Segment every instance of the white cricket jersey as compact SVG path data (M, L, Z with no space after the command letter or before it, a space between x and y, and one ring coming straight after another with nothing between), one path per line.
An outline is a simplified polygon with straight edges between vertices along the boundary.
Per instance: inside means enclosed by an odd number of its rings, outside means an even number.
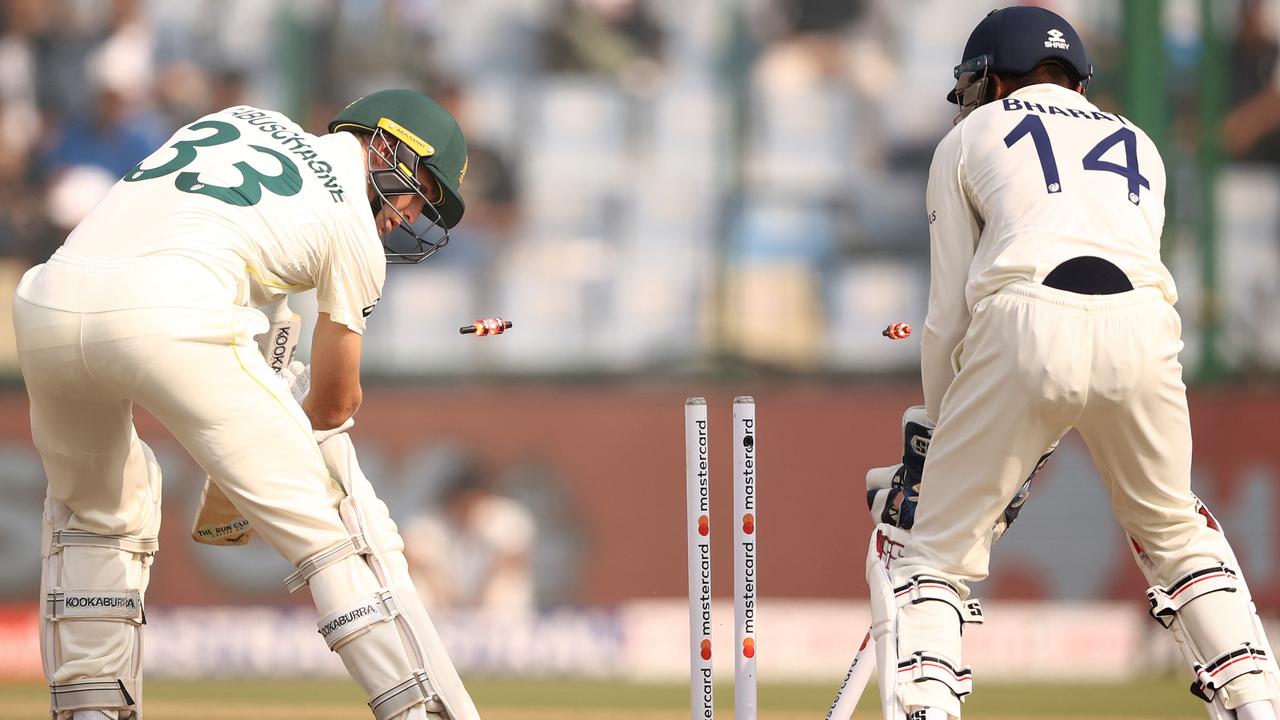
M319 311L359 333L381 295L386 273L385 256L367 196L364 163L360 142L348 132L315 137L279 113L239 105L214 113L186 126L115 185L47 263L30 271L17 292L27 301L76 313L149 307L224 308L229 304L261 305L284 294L316 289Z
M1112 262L1126 273L1134 287L1157 287L1171 304L1177 301L1175 283L1160 257L1160 241L1164 217L1165 171L1158 151L1146 134L1122 116L1100 111L1081 94L1053 84L1038 84L1015 91L1007 98L980 107L963 120L940 143L932 160L927 192L931 255L930 299L922 342L921 370L928 414L936 422L942 398L955 376L952 357L968 329L972 311L982 299L1017 281L1040 281L1060 263L1078 256L1097 256Z

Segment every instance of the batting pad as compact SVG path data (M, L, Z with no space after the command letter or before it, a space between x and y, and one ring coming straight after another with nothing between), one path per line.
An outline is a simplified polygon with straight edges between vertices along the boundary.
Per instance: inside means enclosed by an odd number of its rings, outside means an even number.
M152 513L150 523L133 534L99 534L71 527L75 516L65 504L49 499L44 513L42 593L44 600L40 620L43 665L50 687L52 717L56 720L69 720L81 710L102 710L121 720L138 719L142 680L142 626L145 622L143 601L153 557L158 550L159 512ZM161 482L160 469L149 447L139 442L153 500L158 506Z
M350 540L305 559L285 582L291 591L308 584L321 617L318 630L331 649L338 653L351 676L366 690L376 720L479 720L478 713L413 586L403 554L403 542L385 504L379 500L359 466L349 436L341 431L320 441L321 453L331 474L348 495L341 503L341 518L351 534Z
M872 633L876 643L876 662L880 688L882 709L886 720L905 720L915 715L909 710L919 707L936 707L952 717L959 717L961 704L972 689L971 671L960 666L960 628L966 623L982 623L981 608L975 600L962 601L954 588L944 581L923 576L912 577L907 584L895 587L890 581L890 569L910 540L910 531L881 523L873 531L866 562L866 576L871 593ZM909 614L912 621L904 628L901 620ZM927 651L910 649L929 646Z
M897 667L898 663L897 638L898 607L887 569L892 560L901 556L902 547L909 538L908 532L887 524L878 524L873 530L866 557L866 578L870 592L872 622L871 633L875 643L876 665L882 709L886 720L899 720L905 717L897 698Z
M1235 555L1215 519L1198 500L1196 511L1205 520L1202 532L1210 533L1219 540L1224 561L1199 567L1174 578L1165 586L1158 579L1166 573L1140 543L1128 536L1128 544L1144 576L1151 585L1147 592L1151 616L1172 633L1179 651L1190 666L1195 678L1191 691L1204 701L1211 720L1236 720L1235 709L1247 703L1269 701L1280 716L1280 671Z

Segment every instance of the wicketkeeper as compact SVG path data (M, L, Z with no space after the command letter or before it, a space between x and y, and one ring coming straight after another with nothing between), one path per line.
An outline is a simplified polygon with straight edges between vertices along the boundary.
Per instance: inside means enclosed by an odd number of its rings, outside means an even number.
M13 300L19 362L29 395L32 433L50 484L44 511L41 640L54 720L123 720L140 716L143 602L160 526L161 470L131 421L135 403L159 419L210 477L196 535L211 542L235 542L251 527L298 569L286 581L290 591L307 587L318 611L320 634L365 691L377 720L473 720L479 717L409 580L397 529L360 469L347 432L361 400L359 373L362 332L382 293L386 262L419 262L443 246L465 210L459 190L467 165L464 138L452 115L416 91L386 90L358 99L333 118L326 136L312 136L280 113L243 106L225 109L189 124L119 181L49 260L26 273ZM309 370L285 368L297 328L286 308L279 314L264 356L255 341L270 325L260 306L282 309L286 294L315 289L319 309ZM392 241L395 228L408 229L404 247Z
M1194 690L1216 720L1276 719L1277 668L1234 555L1218 525L1190 491L1191 432L1178 355L1182 348L1174 282L1159 258L1166 182L1160 154L1147 136L1127 118L1097 108L1083 95L1092 73L1081 38L1065 19L1040 7L1011 7L989 13L969 36L949 100L960 107L956 127L938 144L926 189L931 248L931 283L921 362L927 420L935 422L909 540L890 568L876 623L891 653L880 677L888 688L886 718L920 720L958 719L972 680L961 660L961 626L973 618L967 584L986 578L993 527L1049 446L1074 426L1080 433L1112 497L1113 514L1129 536L1148 582L1152 616L1171 631L1195 676Z

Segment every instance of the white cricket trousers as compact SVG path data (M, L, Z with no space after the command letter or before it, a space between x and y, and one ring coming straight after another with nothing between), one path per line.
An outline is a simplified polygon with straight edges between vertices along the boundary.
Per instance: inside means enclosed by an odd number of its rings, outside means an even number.
M1110 494L1113 514L1125 531L1141 544L1155 564L1150 573L1164 586L1186 573L1233 557L1222 533L1207 528L1191 490L1192 437L1179 354L1182 348L1180 316L1156 288L1142 288L1116 295L1087 296L1020 282L978 302L969 329L953 360L958 374L943 399L924 468L911 542L892 572L895 585L921 574L947 579L967 598L967 584L988 576L991 528L1046 449L1073 427L1079 431ZM901 658L917 650L932 650L960 658L953 611L948 625L921 617L919 608L939 602L904 607L899 644ZM935 693L940 683L921 683L923 694ZM1059 478L1056 482L1079 482L1079 478Z
M343 493L327 472L307 417L263 359L251 334L265 330L265 318L255 309L228 307L225 311L161 308L78 313L45 308L15 297L14 314L19 363L29 396L32 437L44 464L49 485L45 513L46 549L50 530L78 530L100 535L155 535L159 525L160 487L148 472L148 452L138 438L131 418L135 404L152 413L212 477L263 538L292 564L350 539L337 511ZM127 676L137 647L104 622L102 632L83 634L77 643L43 643L50 684Z
M1074 426L1080 433L1111 496L1113 513L1122 527L1148 550L1164 583L1212 561L1227 559L1221 533L1205 531L1190 488L1192 438L1179 354L1182 348L1180 318L1156 288L1143 288L1116 295L1087 296L1019 282L977 303L969 330L956 354L957 376L944 397L926 461L912 536L915 552L898 564L895 579L928 571L961 586L987 577L990 529L1046 449Z

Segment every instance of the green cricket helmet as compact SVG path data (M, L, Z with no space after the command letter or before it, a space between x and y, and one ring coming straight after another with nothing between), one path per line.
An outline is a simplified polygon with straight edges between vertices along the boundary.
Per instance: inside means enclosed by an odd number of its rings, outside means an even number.
M417 91L392 89L369 94L349 104L329 122L328 131L356 130L371 133L374 141L369 143L369 178L377 196L374 212L386 206L402 220L398 229L412 238L407 247L393 238L397 231L384 235L383 242L389 262L420 262L448 243L450 231L460 220L466 208L459 189L467 170L467 156L464 136L454 117L435 101ZM399 195L417 195L425 200L419 228L412 227L386 198ZM416 173L422 164L442 190L440 198L427 198ZM375 169L374 157L379 157L385 167ZM380 147L391 148L389 157Z

